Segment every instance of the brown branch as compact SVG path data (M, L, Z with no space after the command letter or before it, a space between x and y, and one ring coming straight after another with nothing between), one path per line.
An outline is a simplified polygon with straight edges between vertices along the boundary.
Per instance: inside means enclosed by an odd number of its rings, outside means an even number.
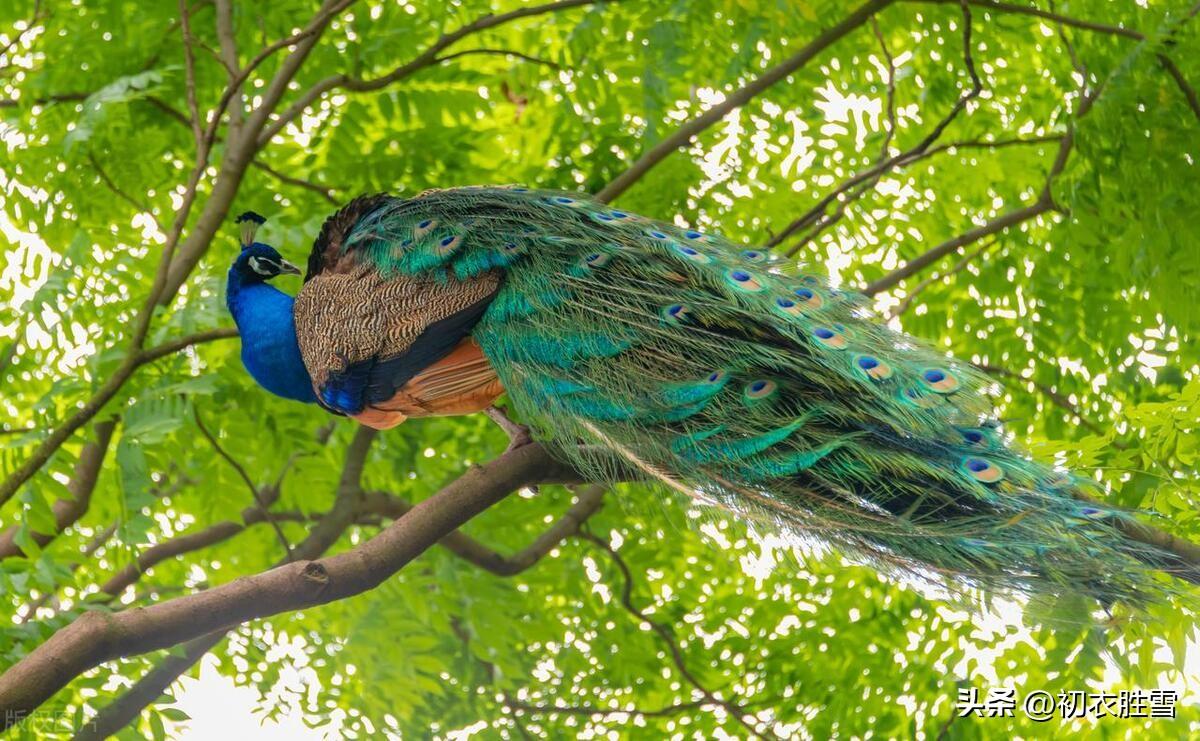
M222 640L232 626L226 626L189 640L178 654L167 656L132 687L90 719L76 736L76 741L106 738L136 719L146 707L158 700L176 680ZM334 505L293 552L295 558L307 561L321 557L338 540L358 515L362 496L361 479L370 448L377 434L375 430L360 426L347 449L338 486Z
M52 506L55 522L55 533L31 532L32 540L40 547L44 547L60 533L75 523L87 512L116 424L116 420L106 420L95 425L94 439L84 445L67 487L71 497L54 502ZM13 526L0 534L0 560L11 557L24 557L25 555L15 540L20 526Z
M1027 15L1056 22L1067 26L1139 40L1144 40L1144 35L1134 30L1075 18L1036 7L994 0L968 0L969 5L1003 12ZM903 0L913 4L950 4L959 5L962 0Z
M284 183L305 189L318 194L333 206L340 206L341 202L335 195L336 189L284 174L256 159L252 162L252 166L264 172L270 176Z
M576 534L589 517L600 508L605 490L603 486L587 486L579 494L577 500L553 525L542 533L527 547L507 557L502 555L471 537L455 529L438 543L454 554L476 566L499 576L510 577L521 573L531 567L566 539ZM381 515L393 519L398 519L411 511L412 505L400 498L383 492L371 492L366 495L363 511Z
M234 89L234 94L229 107L229 127L230 137L236 140L239 136L244 117L244 93L240 83L235 84L235 79L240 69L236 41L236 33L233 25L231 0L216 0L216 29L220 49L218 57L228 74L230 83Z
M890 145L895 135L897 128L897 121L895 107L895 79L896 71L894 59L889 49L876 17L870 19L872 30L880 45L881 51L887 63L888 73L886 96L886 108L888 127L879 157L886 159L889 155Z
M731 93L720 103L687 122L644 154L628 168L597 193L595 199L603 203L611 201L626 191L660 162L675 151L686 146L695 137L722 119L729 112L745 105L756 96L800 69L820 53L867 21L881 10L891 4L894 0L868 0L835 25L820 34L797 53Z
M907 262L901 267L876 280L865 285L860 291L866 295L872 296L896 285L961 247L972 243L1034 218L1053 209L1053 203L1048 199L1039 198L1034 204L1007 213L991 221L984 225L968 231L936 246Z
M560 65L552 61L513 50L496 48L475 48L461 51L438 57L434 63L441 63L465 56L476 55L487 55L512 57L536 64L549 67L556 70L561 69Z
M968 0L971 5L997 11L1031 16L1055 22L1062 25L1139 41L1146 41L1146 35L1134 29L1109 25L1072 17L1050 10L995 0ZM1156 58L1181 91L1194 114L1200 119L1200 101L1194 88L1189 84L1173 61L1164 52L1156 52ZM962 2L960 0L904 0L916 4L945 4ZM1189 9L1179 23L1185 22L1195 17L1200 11L1200 2ZM1164 37L1168 39L1173 35L1175 28Z
M35 0L32 15L26 22L25 28L19 32L2 47L0 47L0 56L6 55L16 46L22 41L25 36L35 28L37 24L43 17L41 11L41 0Z
M197 151L204 150L202 125L197 96L193 47L194 40L191 33L188 10L186 0L179 0L178 4L180 16L180 24L185 65L185 80L186 98L190 115L190 121Z
M446 59L438 56L444 50L467 36L517 20L592 4L599 0L559 0L541 5L528 6L498 15L486 15L443 35L422 53L384 75L374 78L359 78L343 73L332 75L321 80L305 91L258 135L257 146L261 148L325 94L336 89L344 89L354 92L368 92L382 89L423 69L437 64Z
M166 342L131 355L96 393L53 431L36 449L32 455L21 463L0 486L0 505L5 502L46 463L56 450L77 430L98 414L106 403L112 399L137 368L196 344L238 336L235 328L222 328L197 333Z
M775 737L769 728L765 733L746 720L745 716L753 716L741 705L718 697L709 689L690 671L677 641L671 628L665 624L652 620L645 612L634 605L632 600L633 576L629 566L609 542L591 533L584 531L579 535L607 553L622 574L622 583L618 599L623 608L642 624L648 625L660 638L667 647L671 657L681 677L691 685L704 697L705 703L723 708L734 719L754 735Z
M915 161L924 155L973 99L982 93L982 83L977 72L972 51L972 18L967 3L961 2L963 60L972 84L967 91L957 97L950 110L938 122L926 136L910 149L869 169L870 175L860 179L854 178L850 179L858 189L856 194L850 198L842 199L834 213L826 217L825 210L832 201L845 193L847 189L838 189L829 194L805 214L790 224L766 244L768 248L776 246L798 230L816 220L816 227L784 253L789 256L794 255L826 229L841 219L849 203L861 197L888 171L903 161Z
M1025 377L1005 367L987 364L973 364L976 368L990 375L1008 378L1021 382L1029 384L1048 398L1057 406L1073 415L1077 419L1079 424L1096 434L1103 434L1104 430L1100 425L1087 418L1080 409L1065 396L1042 383Z
M343 553L318 560L306 558L204 591L141 608L109 615L89 611L51 637L0 676L0 712L6 726L34 709L82 672L109 660L165 648L219 630L228 629L250 620L331 602L373 589L465 522L527 483L575 474L553 460L541 446L532 443L470 470L371 539Z
M26 605L23 612L18 620L18 624L26 624L35 618L39 610L49 604L53 603L53 609L57 610L59 603L56 594L56 590L51 589L44 592L35 600ZM84 560L89 558L112 538L118 527L118 523L114 522L92 537L82 550L81 555ZM81 565L83 561L76 561L69 566L72 575Z
M504 706L514 710L518 710L534 714L548 715L557 714L607 717L617 715L623 715L645 717L667 717L702 708L708 704L708 700L701 700L676 704L653 710L602 708L588 705L574 706L564 706L527 703L513 699L505 695L503 701Z
M298 512L282 513L270 513L259 506L243 508L240 521L222 521L195 532L182 534L154 545L142 551L134 561L115 573L99 587L99 592L110 599L119 597L125 589L139 580L144 574L163 561L212 546L229 539L256 524L286 520L307 522L310 518Z
M64 93L62 94L52 95L34 99L30 105L43 105L48 103L63 102L77 102L86 100L92 93ZM21 99L2 99L0 102L0 108L13 108L21 105Z
M888 315L888 319L892 319L902 314L908 310L916 297L927 288L934 283L955 275L963 271L978 257L997 243L995 238L982 244L967 254L949 270L931 276L919 282Z
M1159 54L1158 59L1161 65L1172 78L1184 96L1186 101L1196 118L1200 121L1200 100L1195 89L1191 86L1173 60L1165 54Z

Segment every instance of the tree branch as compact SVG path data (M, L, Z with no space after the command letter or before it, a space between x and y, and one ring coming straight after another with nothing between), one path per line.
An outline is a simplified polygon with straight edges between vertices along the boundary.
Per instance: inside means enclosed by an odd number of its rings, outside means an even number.
M676 704L653 710L629 709L610 709L587 705L577 706L565 706L527 703L505 696L502 703L510 709L523 711L532 714L546 715L557 714L594 716L607 717L620 715L646 717L667 717L702 708L709 702L704 700Z
M258 509L272 528L285 553L285 560L290 561L292 550L291 546L279 525L272 517L268 507L278 498L280 491L276 488L262 491L252 480L244 467L230 454L224 448L203 423L198 407L193 403L193 415L198 428L202 435L218 455L228 463L234 469L250 491Z
M1050 10L995 0L968 0L971 5L1001 12L1032 16L1074 28L1141 41L1147 40L1145 34L1133 29L1109 25L1072 17ZM1173 61L1164 52L1157 52L1155 56L1183 94L1194 114L1200 119L1200 102L1194 89L1189 84ZM961 2L963 0L904 0L916 4L945 4ZM1200 13L1200 2L1189 9L1180 22L1185 22Z
M188 10L186 0L178 0L185 66L185 80L186 98L190 115L190 122L197 151L204 150L202 125L197 96L193 47L194 40L191 34Z
M609 542L591 533L584 531L580 536L606 552L622 574L622 584L618 598L622 607L642 624L647 625L656 633L667 647L674 663L682 678L695 688L704 698L706 704L721 707L734 719L754 735L776 737L769 729L765 733L747 720L745 716L754 716L738 704L718 697L699 680L689 669L672 631L667 625L653 620L633 604L632 598L633 578L629 566Z
M344 553L319 560L302 559L253 576L244 577L203 592L112 615L88 612L41 644L0 677L0 712L5 726L38 706L80 673L109 660L164 648L255 619L350 597L376 587L451 532L519 487L541 480L575 479L574 473L556 461L538 444L530 444L467 472L374 537Z
M949 270L931 276L918 283L888 315L888 319L896 318L908 310L916 297L927 288L934 283L955 275L963 271L978 257L996 244L997 240L993 239L980 245L975 249L968 253Z
M167 656L120 697L99 711L83 728L76 737L76 741L106 738L136 719L144 708L158 700L177 679L223 639L228 631L228 626L188 640L180 653ZM367 457L378 432L361 426L347 448L334 505L293 552L295 559L308 560L320 557L338 540L359 514L362 493L361 480ZM4 682L4 675L0 675L0 683ZM0 698L0 708L6 703Z
M897 122L895 108L895 77L896 71L894 59L889 49L876 17L873 16L870 21L873 32L879 42L882 53L887 63L888 72L886 98L886 119L889 125L881 148L880 159L889 157L890 146L897 129Z
M529 6L498 15L486 15L449 33L444 34L433 44L411 60L397 67L387 74L374 78L357 78L344 73L335 74L321 80L305 91L258 135L257 146L261 148L325 94L339 88L357 92L367 92L381 89L426 68L437 64L451 57L438 58L442 51L467 36L517 20L556 12L572 8L593 4L599 0L558 0L543 5ZM606 0L613 3L619 0Z
M860 26L881 10L891 4L893 0L868 0L835 25L820 34L796 54L730 93L721 104L716 105L689 121L648 151L595 195L596 200L603 203L612 201L627 190L661 161L676 150L686 146L693 138L719 121L729 112L745 105L756 96L801 68L827 48Z
M33 454L21 463L0 485L0 505L5 502L46 463L56 450L77 430L97 415L108 401L112 399L137 368L192 345L238 336L235 328L221 328L188 335L130 355L97 392L54 430L35 450Z
M240 69L236 41L236 33L233 25L231 0L216 0L216 29L220 49L219 58L228 73L230 85L235 89L229 108L229 131L231 139L238 139L244 118L244 93L240 83L234 83Z
M195 532L182 534L154 545L140 553L136 560L115 573L99 587L99 592L111 598L117 598L129 586L140 580L145 573L163 561L212 546L229 539L251 526L266 522L275 522L275 518L303 520L308 520L298 513L270 513L258 505L242 509L240 521L222 521ZM289 559L292 552L289 548Z
M580 492L574 504L550 527L525 548L507 557L457 530L446 535L438 544L476 566L499 576L509 577L517 575L531 567L566 539L578 533L579 529L601 506L605 488L591 484ZM366 495L363 511L377 514L397 520L412 510L412 505L399 497L382 492L371 492Z
M166 231L149 205L140 202L121 189L107 173L96 158L93 152L88 151L88 160L105 186L113 193L140 212L148 214L153 221L160 234L165 235Z
M987 374L993 376L1008 378L1024 383L1028 383L1052 401L1055 405L1068 412L1078 419L1078 423L1094 433L1103 434L1105 430L1098 424L1086 417L1081 410L1064 395L1041 383L1024 377L1008 368L989 364L972 364L977 368Z
M84 445L67 488L72 498L56 500L52 506L56 527L55 533L32 532L32 539L40 547L44 547L60 533L75 523L87 512L116 424L116 419L96 423L94 431L94 439ZM16 543L16 536L21 527L13 526L0 534L0 560L11 557L25 557L24 553Z
M903 161L915 161L922 157L966 107L968 103L978 97L982 91L982 83L977 72L972 51L972 19L967 2L961 2L963 59L971 81L971 87L956 99L952 107L923 139L912 148L868 170L869 176L858 180L858 190L853 196L842 200L833 214L825 217L825 210L833 199L845 193L845 189L836 190L825 197L807 213L790 224L767 244L768 248L775 246L811 221L817 221L811 232L786 251L785 255L792 256L826 229L841 219L849 203L861 197L888 171Z
M513 50L496 48L478 48L460 51L439 57L434 62L440 64L461 57L473 55L488 55L513 57L536 64L549 67L556 70L561 69L560 65L552 61Z

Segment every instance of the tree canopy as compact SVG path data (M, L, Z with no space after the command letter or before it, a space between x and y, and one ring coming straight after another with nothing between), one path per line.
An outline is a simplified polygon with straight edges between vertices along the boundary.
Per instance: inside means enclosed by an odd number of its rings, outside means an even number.
M28 736L166 736L188 722L172 701L172 683L211 650L224 674L258 689L266 717L298 704L312 724L352 737L441 735L466 730L487 737L923 736L956 738L1188 732L1200 713L1184 703L1174 719L958 718L959 689L1076 690L1184 687L1196 602L1188 590L1141 613L1045 599L1007 603L1004 620L990 597L901 580L636 483L596 489L531 445L506 452L506 433L484 416L418 420L380 434L262 392L246 374L222 295L237 244L232 216L250 208L269 217L260 235L299 265L327 214L356 194L506 182L589 192L637 213L713 230L782 255L872 296L881 315L997 378L997 415L1037 455L1096 477L1110 503L1130 508L1200 564L1200 396L1197 215L1200 211L1200 5L1182 1L870 0L854 6L832 0L354 2L21 2L0 8L0 227L6 238L0 296L0 693L3 723Z

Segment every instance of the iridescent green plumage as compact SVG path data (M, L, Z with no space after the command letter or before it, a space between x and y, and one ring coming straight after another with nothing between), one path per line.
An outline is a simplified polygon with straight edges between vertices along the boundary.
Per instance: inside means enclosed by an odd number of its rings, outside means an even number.
M877 322L857 294L836 290L816 275L791 275L761 252L743 249L720 237L647 219L570 194L511 188L462 188L389 201L358 220L341 246L385 276L424 276L452 285L496 270L503 274L502 286L472 332L522 415L543 441L594 479L612 479L632 471L730 509L901 568L963 576L985 586L1138 601L1155 587L1148 567L1163 566L1169 559L1118 532L1121 513L1078 499L1080 480L1029 459L988 418L987 379L971 368Z

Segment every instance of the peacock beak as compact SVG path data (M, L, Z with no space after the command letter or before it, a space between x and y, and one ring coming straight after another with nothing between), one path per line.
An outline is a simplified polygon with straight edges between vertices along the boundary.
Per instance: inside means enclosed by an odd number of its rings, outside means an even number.
M280 274L291 275L300 275L301 271L297 266L285 260L280 260Z

